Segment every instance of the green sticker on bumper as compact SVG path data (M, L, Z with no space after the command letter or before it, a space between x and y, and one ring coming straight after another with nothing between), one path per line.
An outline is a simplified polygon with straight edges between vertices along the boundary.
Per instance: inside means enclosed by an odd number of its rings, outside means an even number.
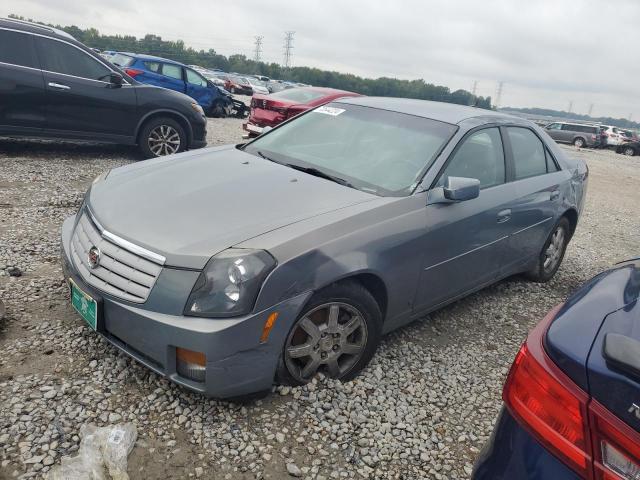
M71 291L71 302L73 307L87 323L92 329L96 330L97 318L97 303L91 296L80 290L74 282L70 279Z

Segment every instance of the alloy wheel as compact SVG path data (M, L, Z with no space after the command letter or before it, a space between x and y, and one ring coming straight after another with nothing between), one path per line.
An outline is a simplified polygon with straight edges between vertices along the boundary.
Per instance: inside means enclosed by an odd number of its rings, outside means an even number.
M179 150L181 142L180 136L176 129L169 125L160 125L152 129L149 134L148 141L149 148L154 155L161 156L175 153Z
M582 138L578 138L574 141L574 145L579 148L582 148L584 146L584 142Z
M558 226L551 236L551 240L545 252L543 266L546 271L551 271L557 266L562 256L564 247L565 232L563 226Z
M632 156L634 155L634 151L633 148L628 147L624 149L623 153L627 156Z
M361 358L367 343L367 325L363 316L356 308L345 303L337 302L331 302L319 306L306 313L296 324L289 335L285 344L284 359L288 371L297 381L304 383L311 379L318 371L322 371L332 378L340 378L350 370Z

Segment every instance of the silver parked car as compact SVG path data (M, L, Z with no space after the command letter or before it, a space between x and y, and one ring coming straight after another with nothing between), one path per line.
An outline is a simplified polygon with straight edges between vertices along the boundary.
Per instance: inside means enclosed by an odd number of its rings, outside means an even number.
M545 127L546 132L557 142L574 144L578 148L586 147L593 148L601 146L601 134L599 125L590 125L561 122L556 122L550 124Z
M536 281L548 281L559 267L583 206L588 171L583 161L570 159L533 123L495 112L450 104L403 99L356 97L333 102L298 116L245 145L218 147L115 168L95 179L78 214L65 220L61 231L64 272L70 284L72 304L91 327L124 352L177 383L215 397L236 397L270 389L274 382L302 384L321 371L334 378L350 379L365 367L374 354L381 335L505 277L523 272Z

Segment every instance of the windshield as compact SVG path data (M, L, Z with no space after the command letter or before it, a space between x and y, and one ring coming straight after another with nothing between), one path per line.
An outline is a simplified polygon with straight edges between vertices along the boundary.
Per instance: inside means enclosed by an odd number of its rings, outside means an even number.
M292 88L273 94L272 93L272 98L280 99L289 101L297 103L306 103L322 98L327 94L325 92L311 89L307 88Z
M332 103L311 111L248 144L244 151L284 164L316 169L345 181L355 188L382 196L403 196L411 194L438 153L456 131L456 126L438 121L400 113L366 107L337 103Z
M263 82L259 80L252 78L248 78L249 83L254 86L266 87L266 84Z
M120 67L127 67L131 65L134 61L135 60L133 57L119 53L114 53L110 58L111 63L112 63Z

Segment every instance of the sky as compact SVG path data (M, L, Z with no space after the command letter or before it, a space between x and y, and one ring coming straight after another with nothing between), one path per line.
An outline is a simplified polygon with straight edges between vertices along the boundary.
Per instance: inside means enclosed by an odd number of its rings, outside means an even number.
M496 97L499 83L504 81L499 106L552 108L586 114L591 109L592 115L640 119L640 96L638 92L640 73L640 0L296 0L248 0L225 2L209 0L3 0L0 5L0 17L12 13L48 23L96 28L103 33L142 36L149 32L168 40L180 40L197 49L213 49L224 55L239 53L252 57L255 35L263 36L262 60L282 63L285 31L295 31L292 55L292 66L310 66L375 78L383 76L405 79L423 78L429 83L471 91L475 82L477 95Z

